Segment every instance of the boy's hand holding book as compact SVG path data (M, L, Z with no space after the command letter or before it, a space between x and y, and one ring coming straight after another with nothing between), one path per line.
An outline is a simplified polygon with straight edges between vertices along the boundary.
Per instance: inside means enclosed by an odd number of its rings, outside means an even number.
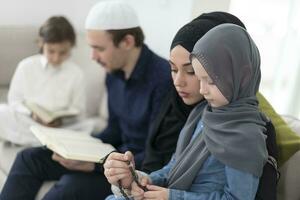
M62 124L62 119L60 118L56 119L53 121L49 123L48 123L44 121L34 113L32 111L31 116L31 118L42 125L50 127L60 127Z
M24 104L31 112L32 113L31 116L34 120L43 125L50 127L58 127L62 125L62 119L66 118L75 117L79 115L80 113L80 111L74 108L70 108L62 110L52 111L36 103L32 102L25 101Z

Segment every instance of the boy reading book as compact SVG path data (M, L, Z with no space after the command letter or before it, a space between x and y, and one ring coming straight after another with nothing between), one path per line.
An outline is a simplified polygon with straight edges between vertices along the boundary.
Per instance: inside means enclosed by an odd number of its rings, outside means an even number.
M74 109L78 110L78 117L85 113L85 104L84 79L83 74L79 67L69 60L71 50L75 44L76 38L74 29L68 20L61 16L50 17L39 29L39 39L40 53L26 58L20 62L15 72L11 82L8 97L8 105L0 105L0 138L10 142L22 145L35 145L39 143L29 130L29 126L40 124L47 126L56 127L64 125L60 118L52 120L45 119L24 105L24 102L31 102L40 105L51 112L61 110L65 110Z

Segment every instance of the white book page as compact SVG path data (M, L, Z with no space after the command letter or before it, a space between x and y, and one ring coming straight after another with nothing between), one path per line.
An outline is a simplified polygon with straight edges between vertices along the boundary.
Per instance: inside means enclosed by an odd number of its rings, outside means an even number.
M51 128L39 126L33 126L30 128L33 133L40 141L44 145L48 148L65 158L70 159L85 161L94 162L100 162L106 155L115 150L115 149L112 145L103 143L100 139L95 138L87 134L87 133L58 128Z

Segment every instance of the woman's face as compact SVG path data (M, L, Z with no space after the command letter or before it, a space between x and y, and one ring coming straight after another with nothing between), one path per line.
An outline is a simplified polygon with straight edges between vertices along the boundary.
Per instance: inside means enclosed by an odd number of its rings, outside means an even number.
M171 71L172 75L173 83L179 95L183 100L185 104L190 105L196 104L196 103L200 102L203 98L203 96L199 93L200 87L199 82L196 76L193 68L191 63L189 59L190 54L186 49L179 45L177 45L171 50L170 55L170 60L169 60L171 67Z
M199 91L204 97L207 101L212 107L220 107L228 104L229 103L228 101L221 92L215 84L211 78L207 73L205 69L201 64L196 58L193 58L192 61L192 65L195 71L195 73L197 77L200 82L200 91Z

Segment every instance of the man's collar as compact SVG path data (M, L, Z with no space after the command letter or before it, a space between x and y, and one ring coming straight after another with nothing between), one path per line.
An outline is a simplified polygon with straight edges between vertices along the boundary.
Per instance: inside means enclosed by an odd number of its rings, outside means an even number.
M145 67L148 62L150 53L150 51L146 45L144 44L143 44L141 52L136 64L128 80L136 80L143 79L144 74L146 73L147 67Z
M111 75L121 79L126 82L130 80L138 80L143 79L147 69L146 65L149 63L150 55L151 52L148 47L144 44L143 44L140 55L134 68L130 76L126 81L125 76L125 72L121 70L118 70L112 73L111 74Z

